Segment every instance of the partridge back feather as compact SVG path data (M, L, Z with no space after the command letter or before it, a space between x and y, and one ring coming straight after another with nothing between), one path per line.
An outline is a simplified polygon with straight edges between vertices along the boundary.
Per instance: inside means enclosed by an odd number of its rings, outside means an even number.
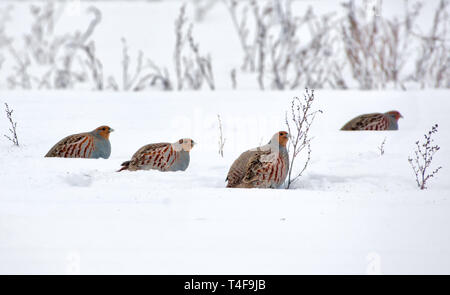
M285 145L279 145L277 138L278 134L275 134L270 143L264 146L244 152L235 160L230 168L226 179L228 182L226 187L235 188L277 188L283 184L289 168L289 157ZM288 135L284 132L280 132L284 136Z
M53 146L50 150L45 157L53 157L76 158L89 158L92 154L94 147L94 139L92 134L86 133L82 133L78 134L72 135L66 137Z
M282 153L275 154L268 152L261 152L251 157L247 168L247 172L243 180L243 184L253 187L275 188L283 184L285 178L287 173L286 167L288 166L288 162L284 160Z
M156 143L144 146L137 151L132 157L127 169L130 170L138 170L145 167L148 169L156 169L162 171L164 171L176 160L175 153L172 148L170 143Z
M254 157L254 153L255 155L259 151L249 150L240 155L233 163L229 171L227 176L226 181L228 181L227 187L234 187L240 184L245 176L247 171L248 164L250 161L250 159Z
M400 113L393 111L394 112L380 113L373 113L361 115L354 118L345 124L341 129L347 131L370 130L376 131L385 130L397 130L398 128L397 120L401 117Z
M175 148L175 144L167 143L156 143L144 146L141 148L133 155L131 160L122 163L122 167L118 172L125 170L135 171L138 170L146 170L153 169L161 171L172 171L185 170L189 164L189 151L183 150L181 145L180 148ZM193 141L187 138L179 141L180 144L185 140L188 144L193 146Z

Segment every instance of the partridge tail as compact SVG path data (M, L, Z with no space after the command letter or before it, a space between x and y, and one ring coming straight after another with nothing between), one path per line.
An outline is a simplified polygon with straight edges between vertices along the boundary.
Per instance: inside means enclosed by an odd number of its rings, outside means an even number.
M121 164L122 167L116 172L122 172L120 171L126 170L128 169L131 162L132 161L126 161Z

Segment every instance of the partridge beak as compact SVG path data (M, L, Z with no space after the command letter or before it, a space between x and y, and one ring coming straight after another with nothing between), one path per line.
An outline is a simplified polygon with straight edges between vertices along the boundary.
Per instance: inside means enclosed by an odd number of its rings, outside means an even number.
M109 132L114 132L115 130L111 128L110 127Z

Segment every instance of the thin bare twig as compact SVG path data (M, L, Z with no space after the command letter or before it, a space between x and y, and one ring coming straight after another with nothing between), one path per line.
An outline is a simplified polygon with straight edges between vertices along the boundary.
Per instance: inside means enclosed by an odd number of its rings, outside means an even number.
M386 141L386 136L378 148L379 151L381 156L384 155L385 151L384 148Z
M11 136L5 135L4 136L9 140L16 146L19 146L19 143L17 133L17 122L14 122L12 118L13 110L9 108L8 104L6 102L5 105L5 109L6 115L9 121L11 126L9 129Z
M223 158L224 151L224 147L226 140L223 136L222 122L221 121L220 115L217 115L218 119L219 129L219 142L218 140L219 148L219 153Z
M290 118L286 112L285 120L290 138L288 151L290 152L290 163L286 188L289 189L294 182L302 175L307 168L311 158L311 143L312 137L310 137L310 129L314 121L317 114L323 112L320 110L313 110L312 107L315 97L314 96L314 90L305 89L305 93L302 99L294 97L291 103ZM305 151L306 153L306 159L301 170L294 175L292 174L298 156Z

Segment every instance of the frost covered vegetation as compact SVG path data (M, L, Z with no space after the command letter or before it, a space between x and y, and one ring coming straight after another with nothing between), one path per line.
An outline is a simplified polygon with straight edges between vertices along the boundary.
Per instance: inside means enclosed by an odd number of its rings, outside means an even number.
M414 172L416 180L417 186L422 190L426 189L428 180L436 175L442 167L442 166L437 167L436 169L432 170L431 165L433 161L434 156L440 149L439 145L434 145L434 139L432 139L433 134L438 132L438 124L432 126L431 130L426 134L424 136L425 141L422 144L419 140L415 142L416 148L414 152L414 157L409 157L408 160Z
M288 146L288 150L290 154L290 159L288 175L286 183L286 188L289 189L293 183L299 179L306 170L311 160L311 142L312 138L310 134L310 129L317 114L322 113L322 110L313 110L314 96L314 90L310 90L306 89L302 100L298 97L294 97L291 103L291 107L289 111L289 116L286 112L285 120L290 139ZM292 174L294 166L303 155L303 166L302 167L299 172Z
M397 17L384 16L380 1L372 8L361 2L349 1L342 3L343 13L319 14L312 8L293 11L291 0L261 1L246 1L224 0L220 1L192 1L187 5L195 10L195 15L191 21L180 1L179 15L165 33L175 35L175 44L166 54L172 56L172 63L163 64L147 53L139 50L136 56L132 54L125 37L117 37L122 43L122 60L115 61L122 70L105 73L105 65L111 61L97 51L98 43L94 33L102 24L102 10L93 6L83 13L90 17L90 23L70 31L59 27L59 15L62 3L42 2L30 4L30 12L25 16L33 21L23 36L13 36L10 21L11 6L0 10L0 74L5 81L0 81L1 87L9 89L79 89L129 91L141 91L153 89L170 90L215 90L219 85L215 78L223 69L214 67L213 52L205 53L201 50L203 39L195 37L193 21L205 21L205 16L212 9L221 9L227 14L234 29L223 33L235 34L235 41L240 43L242 55L235 58L233 71L229 72L232 90L241 84L240 77L251 76L260 90L279 90L311 88L348 89L379 89L450 88L450 71L449 0L441 0L437 2L429 31L423 31L417 20L421 13L423 4L405 1L404 10Z

